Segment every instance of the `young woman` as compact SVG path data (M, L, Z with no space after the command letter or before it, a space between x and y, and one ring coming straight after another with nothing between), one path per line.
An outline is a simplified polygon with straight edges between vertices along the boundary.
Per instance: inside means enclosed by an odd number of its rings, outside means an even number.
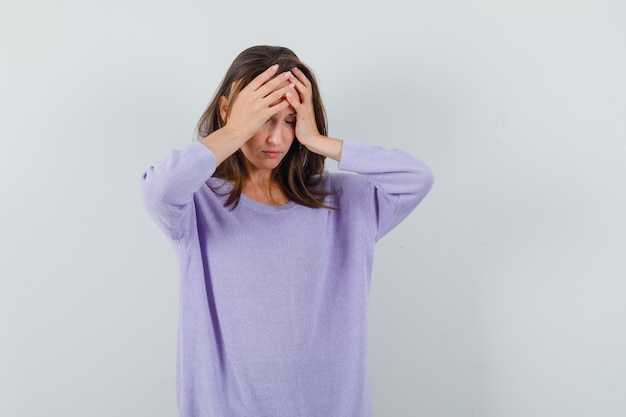
M402 221L419 203L432 187L433 175L429 168L404 152L327 137L325 114L315 77L290 49L259 45L243 51L234 61L197 126L200 140L170 155L144 172L142 185L145 203L151 215L173 242L180 264L180 312L177 366L177 395L180 417L369 417L372 412L366 366L366 317L375 242ZM325 157L336 160L341 173L324 172Z

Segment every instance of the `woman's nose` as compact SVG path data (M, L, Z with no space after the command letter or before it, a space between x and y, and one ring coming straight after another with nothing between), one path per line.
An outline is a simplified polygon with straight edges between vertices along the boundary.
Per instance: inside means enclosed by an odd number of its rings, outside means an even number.
M269 132L268 133L268 137L267 139L269 143L274 144L280 144L282 140L280 125L280 124L277 123L272 125Z

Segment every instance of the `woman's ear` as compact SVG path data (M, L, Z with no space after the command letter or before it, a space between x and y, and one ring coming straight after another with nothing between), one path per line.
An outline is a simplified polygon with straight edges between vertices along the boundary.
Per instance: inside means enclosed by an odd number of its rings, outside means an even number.
M218 104L220 116L221 118L224 122L224 125L226 122L226 118L228 111L228 107L229 101L227 97L223 96L222 95L219 99L219 103Z

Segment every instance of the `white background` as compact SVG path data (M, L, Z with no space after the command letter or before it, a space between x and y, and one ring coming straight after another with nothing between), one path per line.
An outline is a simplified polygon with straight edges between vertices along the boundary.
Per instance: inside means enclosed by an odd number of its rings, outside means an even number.
M333 136L404 149L428 163L436 173L435 188L416 211L378 245L370 309L370 367L376 417L491 417L626 416L626 3L618 0L582 1L548 0L536 1L386 0L373 5L360 1L177 1L115 0L101 1L2 1L0 16L0 196L0 415L62 417L175 416L175 346L178 296L177 265L171 246L143 209L138 185L146 166L192 141L194 126L234 56L255 43L290 46L318 74Z

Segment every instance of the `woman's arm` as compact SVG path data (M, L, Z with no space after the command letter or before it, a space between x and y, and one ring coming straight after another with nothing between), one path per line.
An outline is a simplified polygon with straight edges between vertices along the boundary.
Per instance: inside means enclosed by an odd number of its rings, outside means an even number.
M168 157L152 165L144 172L141 185L144 203L151 216L164 232L172 239L180 239L183 234L183 220L193 210L192 203L194 193L198 191L211 176L216 168L215 156L208 148L199 142L195 142L183 149L172 151Z
M357 173L366 180L367 188L361 202L371 204L377 240L386 234L411 213L429 192L433 186L434 178L432 170L425 164L402 150L394 149L386 149L381 146L362 144L346 140L343 145L343 154L338 166L341 170Z
M296 110L296 122L295 133L299 142L312 152L328 157L336 161L340 161L343 145L343 141L338 139L328 137L321 135L317 127L313 105L313 100L312 85L302 71L296 67L288 75L291 84L289 86L291 90L285 94L286 101Z
M331 158L339 162L340 169L361 174L367 181L368 187L361 201L370 201L378 239L394 227L412 211L431 189L433 182L433 173L425 164L400 150L389 150L376 146L359 144L322 136L317 129L312 101L312 87L310 82L300 70L294 67L291 79L294 92L285 94L287 99L297 112L296 135L299 141L311 151Z
M236 101L230 102L228 98L222 96L219 109L223 120L228 119L225 126L213 132L203 139L179 151L174 151L165 159L150 167L143 175L142 188L145 205L152 216L162 229L173 239L179 239L183 233L183 220L190 211L194 193L199 190L215 171L216 167L243 145L259 128L269 118L289 105L283 98L285 94L291 87L288 81L292 73L285 73L275 77L278 66L274 65L259 75L240 91Z
M310 151L324 156L332 159L336 161L340 161L342 153L343 145L343 140L338 139L324 136L318 134L317 136L309 138L307 144L304 144Z

